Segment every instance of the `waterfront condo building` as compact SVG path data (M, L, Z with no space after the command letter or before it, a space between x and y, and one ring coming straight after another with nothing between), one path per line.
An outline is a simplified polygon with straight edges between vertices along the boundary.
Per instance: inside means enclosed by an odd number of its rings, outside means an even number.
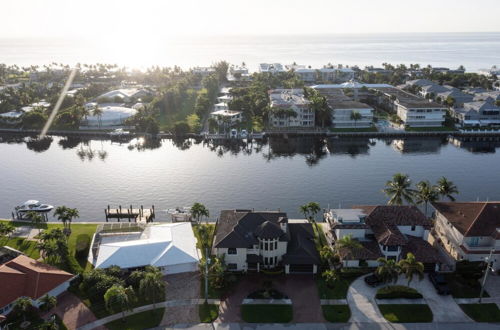
M305 97L302 89L275 89L269 91L270 104L271 108L269 116L269 125L276 127L315 127L315 113L310 107L310 102Z
M465 103L463 107L457 109L453 109L454 117L459 121L462 126L483 126L500 125L500 107L496 105L491 101L477 101Z
M259 72L264 73L270 73L275 74L283 72L287 72L286 71L282 64L278 63L260 63L259 66Z
M365 103L351 100L333 99L327 99L327 103L331 110L331 118L332 126L336 128L366 128L372 125L374 109ZM360 119L353 119L355 113L359 113Z
M435 209L435 229L433 233L438 243L451 257L457 261L465 260L472 261L484 261L492 251L493 260L491 260L494 269L497 269L500 264L500 202L435 202L433 205Z
M277 211L264 211L260 212L249 210L223 210L216 224L213 246L213 253L223 258L229 271L258 271L265 269L284 268L285 273L301 273L316 274L320 258L315 246L312 225L305 220L289 220L286 213Z

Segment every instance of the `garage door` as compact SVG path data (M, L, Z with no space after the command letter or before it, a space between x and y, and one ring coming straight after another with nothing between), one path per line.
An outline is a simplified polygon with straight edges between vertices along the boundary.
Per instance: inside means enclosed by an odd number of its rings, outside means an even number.
M313 265L305 265L291 264L289 269L290 273L313 273Z
M194 272L198 270L198 264L196 263L187 263L183 264L179 264L168 266L167 265L163 271L163 274L167 275L188 272Z

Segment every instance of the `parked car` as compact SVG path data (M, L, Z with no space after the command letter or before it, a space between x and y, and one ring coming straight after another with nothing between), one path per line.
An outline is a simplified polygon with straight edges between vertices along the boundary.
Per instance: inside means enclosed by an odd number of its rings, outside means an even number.
M364 279L365 283L370 286L373 287L375 287L380 285L383 283L382 279L380 279L377 275L373 274L372 275L366 276Z
M242 131L241 129L240 136L242 139L246 139L248 137L248 133L247 130L243 129Z
M444 275L439 273L433 272L429 274L429 278L431 282L435 288L438 294L443 295L448 295L450 294L450 290L448 284Z
M230 133L230 137L233 138L237 138L238 134L238 131L235 129L231 129Z

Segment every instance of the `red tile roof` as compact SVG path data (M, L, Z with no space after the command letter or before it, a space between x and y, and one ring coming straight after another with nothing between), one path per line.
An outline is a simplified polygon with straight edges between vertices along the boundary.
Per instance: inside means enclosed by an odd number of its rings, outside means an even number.
M21 255L0 266L0 307L4 307L18 298L23 296L30 297L34 299L38 299L56 287L72 278L73 275L57 268L37 261L23 255Z
M461 233L466 237L475 236L491 236L497 239L498 235L497 228L500 228L500 202L437 202L433 204L434 208L441 214Z

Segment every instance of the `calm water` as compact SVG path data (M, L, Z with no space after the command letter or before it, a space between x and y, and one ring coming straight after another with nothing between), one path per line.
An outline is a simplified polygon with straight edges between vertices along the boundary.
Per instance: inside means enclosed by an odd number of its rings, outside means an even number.
M208 65L223 59L233 63L246 62L250 69L256 69L258 63L272 61L287 63L296 62L317 67L330 62L335 64L340 63L351 65L380 65L384 62L395 63L418 63L423 65L444 66L455 68L461 65L472 71L500 64L500 33L429 33L427 34L377 34L286 36L240 36L218 37L184 37L180 39L167 39L139 46L129 45L120 46L115 43L98 44L94 41L49 39L0 39L0 62L19 65L48 64L53 62L69 64L84 63L116 63L130 67L142 68L153 65L180 66L185 68L200 65Z
M459 200L472 200L481 199L500 200L500 143L469 143L458 147L442 139L409 139L402 144L391 140L368 140L272 139L264 143L216 145L206 145L200 142L163 140L156 143L145 143L141 140L120 143L96 140L83 142L56 137L45 143L31 143L28 138L1 136L0 186L2 190L0 201L0 217L10 217L13 207L29 199L37 199L55 205L66 205L80 209L81 221L104 221L103 210L107 205L154 204L157 210L190 205L197 200L208 206L212 215L218 215L222 208L282 209L288 212L290 216L298 216L298 206L309 201L319 201L323 207L367 203L386 203L386 198L380 191L391 175L399 171L409 174L414 181L425 179L433 181L443 175L455 182L461 192ZM158 218L165 219L167 214L158 210Z

